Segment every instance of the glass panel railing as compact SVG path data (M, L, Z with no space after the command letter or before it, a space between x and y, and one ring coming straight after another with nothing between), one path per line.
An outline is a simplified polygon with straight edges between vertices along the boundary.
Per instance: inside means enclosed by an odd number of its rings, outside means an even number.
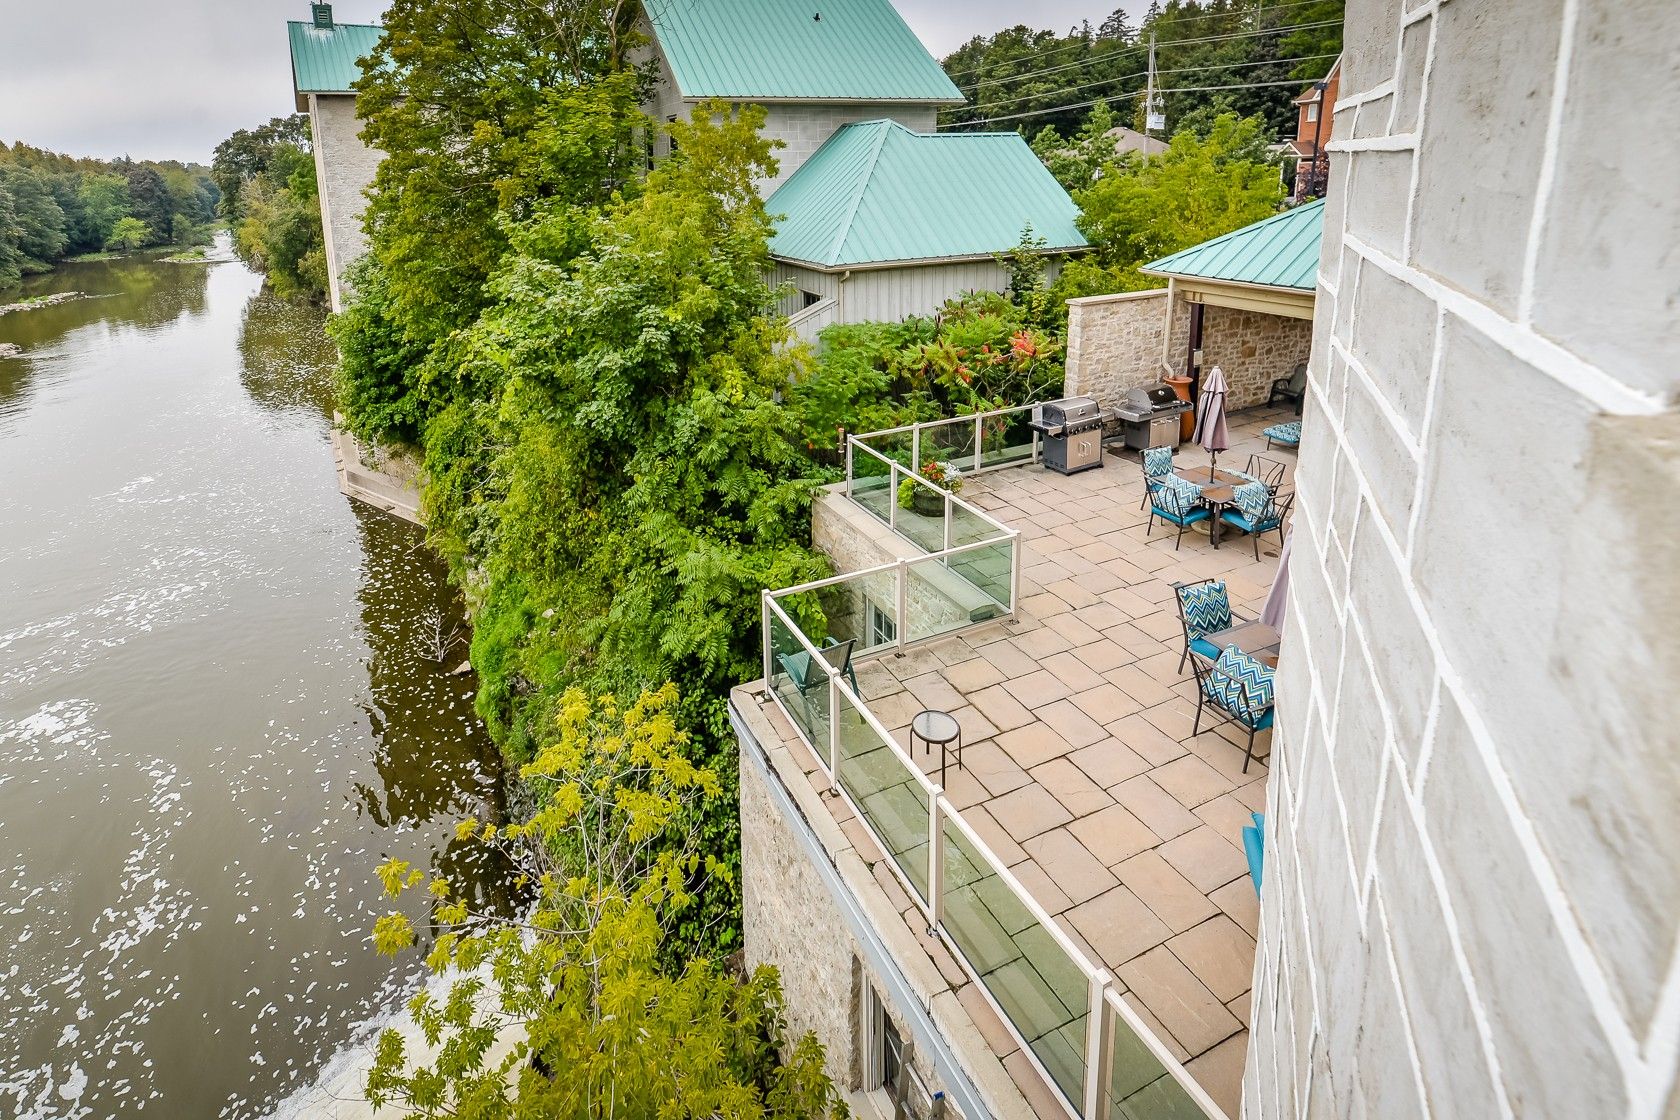
M990 593L971 583L963 573L947 565L947 558L935 556L909 563L905 568L906 592L905 641L920 641L950 633L977 623L1002 616L1007 609L995 600ZM1004 574L1006 602L1008 573Z
M947 462L966 474L974 469L975 435L975 421L971 416L937 422L923 426L919 440L921 465L929 461Z
M820 758L827 759L829 736L829 684L825 665L794 629L776 611L771 610L767 639L770 645L771 687L793 721Z
M856 661L865 655L896 645L898 629L897 608L897 577L892 568L862 573L830 584L812 593L820 605L826 624L828 637L837 642L853 641L852 659Z
M1069 1101L1083 1101L1086 1025L1089 1014L1089 982L1085 973L955 822L944 822L942 919L944 929L1015 1029Z
M1033 431L1030 427L1031 408L985 417L982 422L980 466L985 469L1029 462L1033 456Z
M912 885L919 901L926 901L928 892L929 810L930 791L919 775L873 726L843 689L837 714L840 756L839 781L905 879Z
M892 464L855 446L851 455L851 467L848 483L848 495L862 507L884 523L889 523L892 515L891 505L896 499L895 473Z
M896 512L895 528L899 534L917 545L926 552L939 552L945 549L945 530L946 496L944 492L918 476L900 474L898 508ZM903 486L906 479L911 481L907 492Z
M1108 1120L1207 1120L1208 1114L1138 1035L1117 1008L1121 997L1111 991L1105 1003L1105 1013L1113 1017L1112 1068L1108 1090Z
M973 587L1001 615L1009 610L1012 583L1012 572L1015 554L1013 540L1005 540L970 550L949 557L948 567ZM971 618L975 610L984 609L985 603L971 609Z

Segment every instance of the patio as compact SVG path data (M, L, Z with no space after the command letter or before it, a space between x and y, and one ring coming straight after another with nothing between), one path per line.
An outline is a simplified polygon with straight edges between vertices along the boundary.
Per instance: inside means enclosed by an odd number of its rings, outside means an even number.
M1109 968L1126 1001L1230 1117L1238 1113L1258 908L1242 849L1242 828L1264 807L1270 734L1262 733L1249 773L1242 773L1244 732L1206 719L1201 736L1191 737L1196 688L1189 670L1177 671L1183 642L1171 582L1222 577L1239 613L1256 614L1277 568L1278 538L1267 536L1256 563L1249 540L1232 533L1216 551L1202 525L1175 553L1171 531L1147 532L1137 453L1107 454L1105 469L1065 477L1028 465L971 477L963 496L1023 535L1017 616L858 663L859 695L906 748L910 721L922 708L953 712L963 729L962 768L952 763L941 779L938 754L919 745L911 756L1011 872L1091 960ZM1287 463L1286 487L1292 484L1294 452L1267 448L1262 429L1294 418L1290 408L1233 413L1225 462L1239 467L1253 451ZM764 708L816 785L827 784L816 762L772 703ZM1001 947L968 952L996 958L1002 977L1024 954L1005 922L998 932ZM893 788L870 785L868 756L847 757L858 797L891 799ZM1031 1066L1010 1060L1011 1036L999 1026L985 1032L1019 1082ZM863 828L846 829L859 851L881 854ZM1183 464L1206 464L1205 452L1188 444L1178 454ZM825 802L845 825L851 810L835 797ZM996 1015L980 1000L963 1000L977 1018Z

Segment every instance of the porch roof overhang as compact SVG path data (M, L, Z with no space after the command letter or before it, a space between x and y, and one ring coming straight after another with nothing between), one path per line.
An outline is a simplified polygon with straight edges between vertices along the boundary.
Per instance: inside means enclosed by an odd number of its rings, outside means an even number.
M1171 276L1174 297L1187 303L1219 306L1309 320L1313 318L1316 292L1312 291L1181 276Z

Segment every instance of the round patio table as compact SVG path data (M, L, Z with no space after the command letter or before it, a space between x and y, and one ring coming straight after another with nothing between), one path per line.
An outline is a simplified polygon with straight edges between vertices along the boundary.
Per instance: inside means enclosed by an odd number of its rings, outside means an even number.
M961 727L955 717L946 712L938 710L923 710L913 718L910 728L910 744L913 752L917 738L927 744L930 756L934 747L938 747L940 751L940 785L944 786L948 750L954 742L958 768L963 769Z

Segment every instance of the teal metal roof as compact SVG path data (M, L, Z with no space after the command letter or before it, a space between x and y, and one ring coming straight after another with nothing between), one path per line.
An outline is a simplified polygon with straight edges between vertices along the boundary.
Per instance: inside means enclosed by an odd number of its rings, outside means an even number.
M988 256L1017 246L1028 223L1050 250L1070 250L1088 245L1075 225L1077 206L1017 132L918 134L893 121L879 120L843 126L769 198L767 208L779 217L770 247L774 257L827 267Z
M352 84L362 76L358 60L371 54L384 30L379 26L356 24L336 24L330 29L317 29L307 22L288 21L288 30L295 92L299 94L314 93L353 93Z
M1315 290L1322 228L1323 200L1317 200L1145 265L1142 270L1147 273L1311 291Z
M964 97L894 8L890 0L662 0L645 5L682 97L781 100L854 100L962 103Z

